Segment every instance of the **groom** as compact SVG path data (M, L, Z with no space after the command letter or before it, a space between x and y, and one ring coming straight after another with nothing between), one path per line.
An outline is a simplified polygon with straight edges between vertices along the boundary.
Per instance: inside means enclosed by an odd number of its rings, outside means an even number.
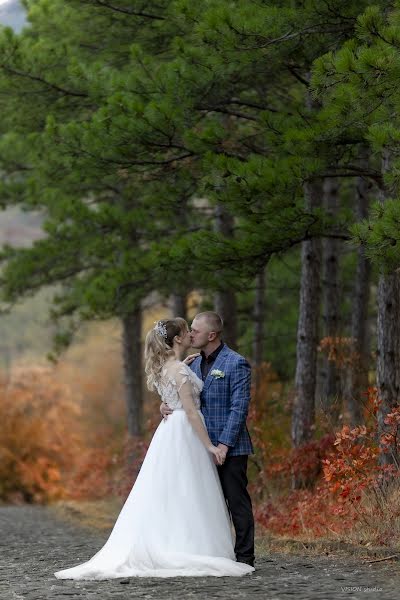
M200 355L195 358L189 367L203 380L204 384L201 396L201 409L211 441L225 452L224 464L217 467L223 491L232 519L236 534L235 552L237 560L254 566L254 523L251 500L247 490L247 467L248 455L253 453L253 448L246 424L246 420L250 398L250 381L251 377L250 366L244 357L230 349L221 339L223 325L221 317L216 312L208 311L197 314L192 323L191 331L192 347L200 350ZM161 410L164 417L173 411L163 404Z

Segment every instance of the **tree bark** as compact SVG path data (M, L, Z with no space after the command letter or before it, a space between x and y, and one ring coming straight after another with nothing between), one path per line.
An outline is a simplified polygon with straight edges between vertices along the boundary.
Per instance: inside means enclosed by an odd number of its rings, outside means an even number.
M315 398L317 363L318 328L321 288L320 283L321 261L321 239L313 238L302 243L301 258L301 271L300 300L297 339L297 359L295 381L295 390L292 419L292 441L295 449L309 441L312 436L315 424ZM321 205L322 193L322 186L320 181L305 183L305 201L306 207L311 209ZM293 483L294 487L299 487L303 484L295 473Z
M129 313L122 316L122 334L125 388L125 393L127 413L128 432L132 436L137 436L143 434L143 384L142 351L141 335L142 317L141 308L138 307Z
M338 343L339 331L340 298L339 285L339 257L340 249L339 240L334 238L325 238L323 242L323 270L322 285L323 311L322 318L324 330L323 336L331 338L330 348L334 350ZM323 412L329 416L333 425L337 424L340 411L340 373L336 361L326 356L323 360L323 365L321 371L321 403ZM333 178L326 178L323 185L323 201L327 215L333 219L337 217L339 205L338 200L339 185L337 180Z
M221 291L216 293L214 301L214 309L222 318L224 323L223 338L224 342L231 348L235 350L237 349L237 302L235 293L232 291Z
M187 305L186 307L188 289L184 281L181 285L177 286L174 293L170 296L170 308L172 317L179 317L187 319ZM189 225L188 218L188 196L182 192L182 195L178 198L176 203L175 220L177 225L182 231L187 229Z
M187 319L186 295L177 293L176 294L172 294L170 299L172 318L179 317Z
M224 324L223 338L228 346L235 350L237 349L237 333L238 329L237 318L237 305L236 292L234 289L225 287L217 291L214 298L214 310L222 317ZM228 213L223 205L219 204L216 208L215 219L215 227L217 231L226 237L233 237L233 231L234 221L232 216Z
M400 405L400 276L398 272L386 274L382 271L379 278L378 291L377 345L377 378L378 396L380 403L377 414L378 420L378 432L380 436L390 431L390 427L384 423L387 414ZM390 464L399 465L399 458L395 442L386 446L388 452L381 452L380 461L381 465ZM389 151L385 149L382 161L382 169L383 175L390 169L390 156ZM381 194L381 201L383 204L390 195L390 191L386 185ZM382 450L384 446L381 442Z
M264 337L265 311L265 296L266 266L256 275L255 286L255 294L253 318L254 322L253 356L253 362L256 369L260 367L263 361Z
M380 274L378 289L378 322L377 329L378 339L377 362L377 375L378 397L381 403L378 409L378 431L380 436L388 432L390 428L383 421L393 408L398 407L400 399L399 386L400 381L399 372L400 350L399 346L400 334L400 286L399 277L397 273L386 275ZM399 459L395 444L389 444L387 453L381 452L380 459L380 464L399 464Z
M351 426L354 427L364 422L363 414L362 395L368 388L368 375L370 359L370 335L368 325L368 309L370 293L371 269L371 263L365 255L364 248L360 246L357 251L357 263L354 287L351 328L352 348L352 361L348 373L345 394L346 402ZM369 213L369 188L370 184L364 177L357 178L355 215L357 222L367 218ZM365 155L362 160L367 167L368 159Z

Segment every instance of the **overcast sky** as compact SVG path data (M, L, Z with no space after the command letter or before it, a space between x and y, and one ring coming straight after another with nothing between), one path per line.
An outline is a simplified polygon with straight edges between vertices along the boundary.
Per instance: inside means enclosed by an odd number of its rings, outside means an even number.
M17 31L21 30L25 22L25 12L22 6L18 0L0 0L0 24L10 26Z

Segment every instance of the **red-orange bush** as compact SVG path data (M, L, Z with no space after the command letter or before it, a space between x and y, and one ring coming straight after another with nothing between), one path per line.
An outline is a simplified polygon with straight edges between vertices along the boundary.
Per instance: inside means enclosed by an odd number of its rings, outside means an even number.
M359 361L359 357L354 350L354 339L350 337L328 336L321 339L318 347L318 351L325 355L329 361L332 361L336 363L337 368L343 369L351 365L356 365Z
M154 398L152 406L146 406L148 415L143 438L132 439L127 432L125 418L125 406L112 398L112 389L106 376L96 378L91 373L91 381L76 368L71 372L70 366L59 365L55 367L42 367L34 366L14 368L9 378L0 381L0 501L13 502L33 502L44 503L59 499L91 499L102 498L110 494L126 497L133 484L153 433L160 420L159 401ZM109 379L115 378L115 374L110 374ZM108 372L103 368L100 373Z
M61 474L63 469L69 464L73 457L78 439L72 424L79 413L79 408L71 400L67 387L54 381L50 369L36 367L27 369L14 370L12 377L7 380L3 378L0 382L0 500L7 501L43 502L64 496L65 491Z
M306 447L288 455L285 460L281 460L270 473L269 485L273 484L275 474L289 473L292 468L303 470L306 475L319 464L321 468L319 473L311 473L317 477L315 488L306 490L284 490L273 500L256 504L256 519L262 525L277 534L300 535L308 537L329 535L330 532L346 535L351 531L358 531L361 527L368 528L369 536L379 543L388 543L396 534L390 521L395 513L400 511L400 506L388 512L388 506L391 501L387 495L393 488L386 485L400 475L397 465L379 466L379 454L383 451L386 437L392 443L400 422L400 409L396 408L387 416L385 422L388 426L388 432L379 440L377 434L376 412L379 405L376 389L371 387L367 392L366 419L368 424L351 429L346 425L333 437L326 436ZM376 528L376 514L380 514L381 526Z

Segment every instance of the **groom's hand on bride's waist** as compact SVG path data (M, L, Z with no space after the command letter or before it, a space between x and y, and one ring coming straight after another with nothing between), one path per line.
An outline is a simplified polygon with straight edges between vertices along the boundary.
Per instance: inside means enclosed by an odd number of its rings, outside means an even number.
M169 415L173 413L173 411L172 409L168 407L168 405L163 402L162 402L160 406L160 412L164 420L166 420L168 416Z

